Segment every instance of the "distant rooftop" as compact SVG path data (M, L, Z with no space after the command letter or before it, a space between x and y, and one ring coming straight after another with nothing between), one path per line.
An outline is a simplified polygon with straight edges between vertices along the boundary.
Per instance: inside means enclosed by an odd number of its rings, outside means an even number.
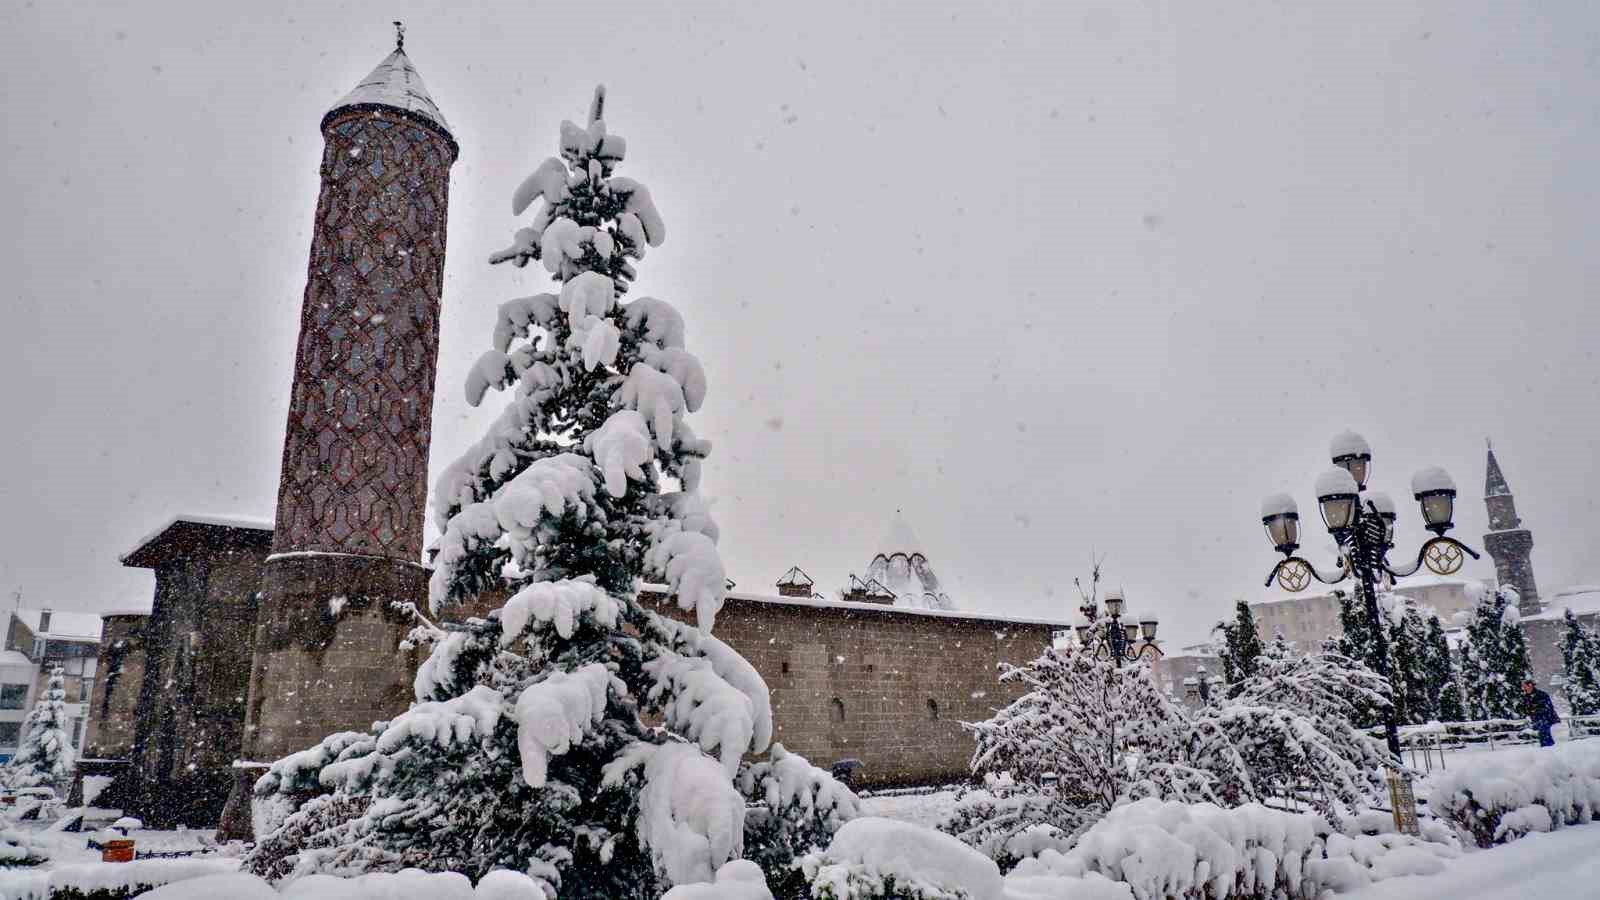
M51 609L48 631L41 631L40 624L45 610L24 608L11 610L12 614L26 625L36 638L59 640L98 640L101 632L101 621L99 614Z

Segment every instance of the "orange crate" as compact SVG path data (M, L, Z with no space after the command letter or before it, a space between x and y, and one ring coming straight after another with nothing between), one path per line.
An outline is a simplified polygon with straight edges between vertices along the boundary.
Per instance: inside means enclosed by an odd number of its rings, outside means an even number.
M102 861L108 863L133 861L135 854L135 842L130 839L106 841L102 847Z

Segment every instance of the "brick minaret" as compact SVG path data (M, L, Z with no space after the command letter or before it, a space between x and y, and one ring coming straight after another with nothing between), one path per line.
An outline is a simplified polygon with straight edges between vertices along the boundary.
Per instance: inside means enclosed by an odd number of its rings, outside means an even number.
M1485 548L1494 560L1500 585L1515 587L1520 596L1519 609L1524 616L1539 613L1542 609L1530 558L1533 541L1530 531L1520 528L1521 521L1516 512L1514 499L1491 446L1487 452L1485 501L1489 518L1489 533L1484 536Z
M393 609L390 601L424 601L428 574L420 564L445 245L449 171L459 148L409 58L398 48L320 121L325 143L282 462L272 550L265 567L241 757L245 763L266 763L315 744L332 732L361 729L404 710L411 696L408 660L397 647L411 623ZM248 788L260 767L244 765L224 817L224 830L241 834L248 825Z

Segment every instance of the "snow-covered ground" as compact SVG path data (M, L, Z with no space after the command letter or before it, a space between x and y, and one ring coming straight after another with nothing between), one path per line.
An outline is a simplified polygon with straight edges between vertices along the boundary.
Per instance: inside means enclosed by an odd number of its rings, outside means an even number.
M863 797L860 809L863 816L889 818L936 829L954 806L956 795L954 787L942 790L893 792Z
M1465 854L1437 874L1425 876L1405 876L1388 879L1343 897L1347 900L1510 900L1514 898L1560 898L1564 900L1600 896L1600 823L1565 828L1548 834L1533 834L1494 849Z

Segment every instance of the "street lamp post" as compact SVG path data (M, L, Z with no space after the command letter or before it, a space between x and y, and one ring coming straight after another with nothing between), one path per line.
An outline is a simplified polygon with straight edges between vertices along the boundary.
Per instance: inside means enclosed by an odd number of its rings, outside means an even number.
M1285 556L1266 578L1267 586L1275 580L1288 592L1306 589L1312 578L1331 585L1353 578L1373 636L1378 674L1389 680L1388 648L1377 600L1377 582L1407 577L1425 566L1440 576L1459 571L1467 554L1477 560L1479 554L1445 534L1453 527L1454 482L1442 468L1432 467L1418 471L1411 481L1426 527L1436 535L1423 543L1414 564L1396 569L1387 562L1387 553L1393 548L1397 509L1389 495L1374 491L1363 499L1371 469L1371 448L1360 435L1347 431L1334 437L1329 450L1334 466L1317 478L1315 487L1322 520L1339 547L1338 569L1329 575L1295 554L1299 544L1299 515L1294 501L1288 494L1272 494L1261 503L1262 523L1274 548ZM1393 703L1385 714L1385 733L1391 755L1401 757Z
M1076 626L1077 637L1082 648L1093 651L1097 659L1110 658L1119 669L1124 662L1159 659L1162 654L1156 643L1158 620L1151 615L1136 621L1122 622L1125 600L1121 590L1107 590L1104 599L1105 612L1103 616L1094 598L1088 595L1080 609L1085 621Z

